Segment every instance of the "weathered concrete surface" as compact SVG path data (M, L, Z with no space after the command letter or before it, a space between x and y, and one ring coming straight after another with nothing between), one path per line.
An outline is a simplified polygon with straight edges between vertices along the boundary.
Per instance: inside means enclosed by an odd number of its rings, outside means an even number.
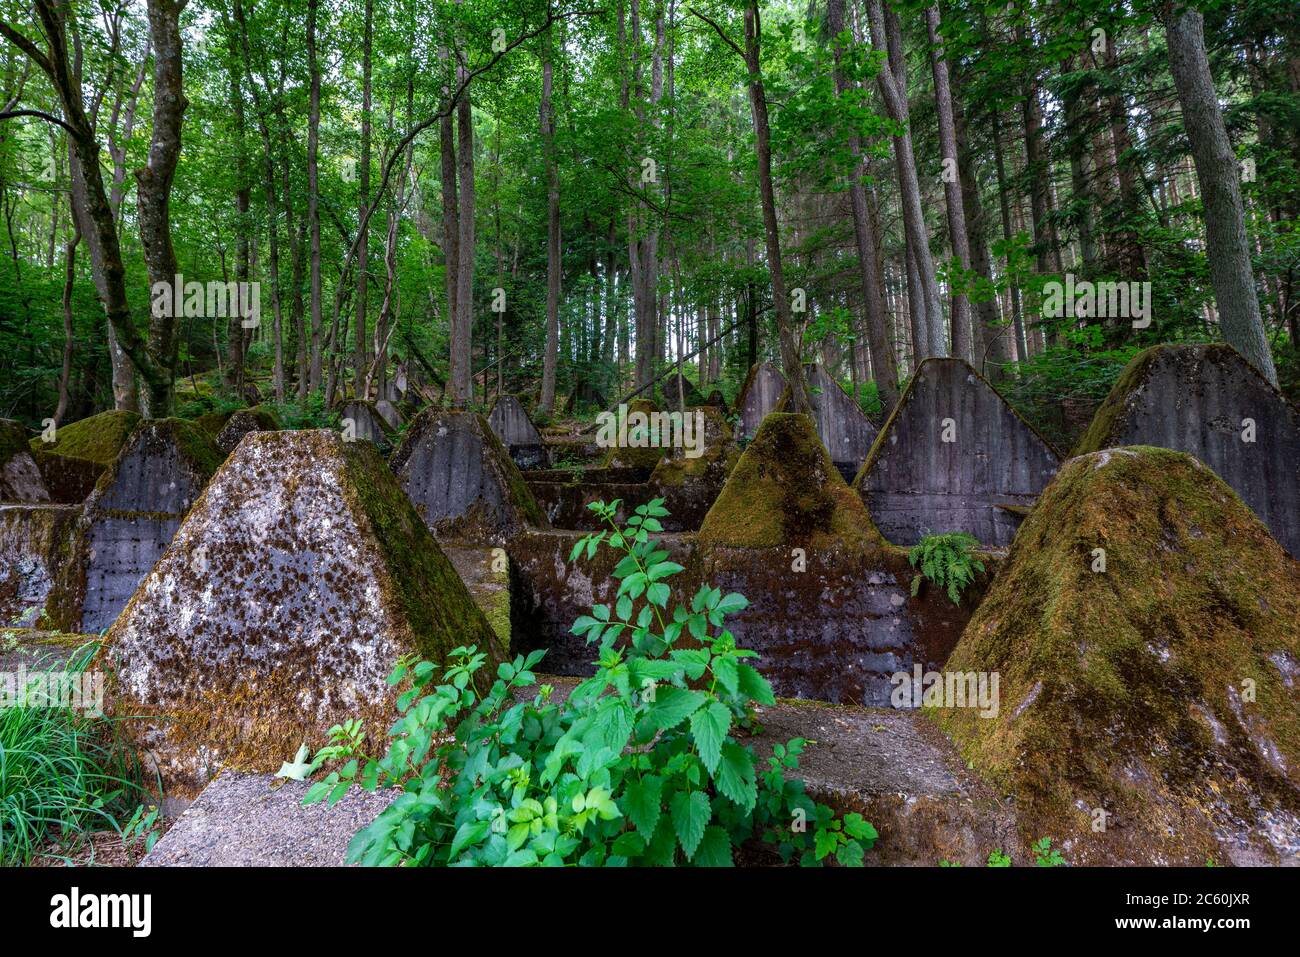
M792 774L803 780L810 795L843 813L861 812L881 835L864 861L870 866L935 866L944 860L969 866L984 866L991 851L999 848L1018 864L1032 863L1018 836L1014 809L965 764L953 745L921 712L839 706L783 699L774 706L755 709L763 731L748 742L764 762L774 746L799 736L809 740Z
M54 581L59 549L77 515L77 507L66 505L0 505L0 625L32 625L40 616Z
M873 526L860 498L848 487L830 459L808 415L770 413L747 447L699 531L696 561L698 579L746 596L751 604L728 625L742 643L761 654L757 664L781 694L850 703L879 704L889 699L891 674L910 669L914 663L939 664L947 657L978 597L979 584L958 608L930 588L913 600L908 592L912 571L902 550L887 547Z
M445 545L442 549L466 587L475 603L487 619L505 652L510 652L512 627L511 616L511 568L509 555L503 547Z
M763 418L775 408L786 385L785 377L771 363L763 362L752 366L737 397L736 409L740 417L740 438L751 439L757 432Z
M216 439L217 445L224 453L229 454L249 432L275 430L279 429L279 424L274 415L268 411L259 407L236 411L227 420Z
M966 532L986 547L1006 547L1014 536L1024 507L1030 506L1058 468L1058 455L968 364L959 359L928 359L921 364L876 440L853 485L869 508L872 520L887 540L898 545L915 545L926 533Z
M325 801L305 808L301 802L310 784L273 778L271 774L254 774L226 771L209 784L138 865L146 867L343 867L348 844L356 832L373 822L399 792L394 790L369 793L357 787L332 808Z
M42 476L29 448L26 429L16 421L0 419L0 502L27 503L49 502L50 497Z
M13 675L23 669L29 672L62 670L71 663L79 664L94 655L98 641L97 636L54 633L22 628L0 630L0 673Z
M396 404L388 399L381 398L374 403L375 409L383 419L390 429L397 430L405 420Z
M613 603L618 585L611 574L618 560L610 549L602 549L591 561L584 557L572 563L568 558L575 543L584 533L572 531L545 531L521 536L511 543L510 554L513 564L514 640L511 650L518 655L540 648L547 650L542 666L546 671L561 674L591 674L596 650L568 630L579 615L589 614L592 603ZM659 538L674 560L684 565L689 560L691 535L666 535Z
M115 462L102 476L68 534L60 566L55 569L56 579L48 598L45 621L59 630L95 633L111 625L148 572L163 553L190 507L225 457L208 433L192 423L181 419L143 420L130 436Z
M1051 834L1075 863L1202 866L1210 856L1221 864L1300 863L1300 569L1227 485L1196 459L1170 450L1140 447L1109 449L1067 461L1024 523L994 584L945 667L949 670L999 674L1001 707L996 718L981 718L969 708L939 707L937 714L971 763L1017 801L1025 839ZM1105 813L1106 830L1094 830L1099 810Z
M849 483L853 480L875 441L877 431L850 395L818 364L808 364L805 368L811 395L812 412L818 434L836 466Z
M107 469L107 465L88 459L36 450L32 453L52 502L81 505L90 494L101 477Z
M1300 412L1228 345L1166 345L1150 348L1134 358L1117 381L1076 450L1077 455L1115 446L1146 445L1183 451L1200 459L1228 483L1294 557L1300 557Z
M246 437L195 505L167 551L140 586L107 636L105 657L116 678L121 712L159 717L139 728L141 742L156 752L164 777L180 792L194 793L217 767L273 771L304 742L319 747L329 726L345 718L362 718L374 744L393 720L394 694L385 681L399 655L413 653L439 663L453 646L476 644L494 660L501 654L491 627L370 442L347 442L333 430L253 433Z
M386 452L392 447L393 433L387 422L377 409L374 403L353 399L342 403L338 408L342 427L344 434L350 438L371 441L382 452Z
M531 527L546 527L546 520L513 461L484 418L479 414L428 408L413 421L389 464L426 525L442 540L500 545Z
M491 428L509 452L516 465L522 470L545 468L547 457L541 434L537 430L517 397L508 394L500 397L493 406L488 420Z

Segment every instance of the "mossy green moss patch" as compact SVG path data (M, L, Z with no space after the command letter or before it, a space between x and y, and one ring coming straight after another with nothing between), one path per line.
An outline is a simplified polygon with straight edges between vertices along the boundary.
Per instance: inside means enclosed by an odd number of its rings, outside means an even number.
M758 431L741 456L714 505L706 516L697 538L702 545L759 548L790 544L817 547L851 546L857 548L877 547L881 542L859 497L849 488L832 463L808 415L772 413L765 417Z
M41 451L76 457L107 465L115 459L129 436L141 419L137 412L110 410L75 422L57 426L54 443L47 443L39 436L30 440L30 447L35 451Z
M1080 456L1065 464L1018 532L1010 554L947 664L947 670L999 674L1001 710L994 719L960 707L935 712L969 760L1017 800L1024 838L1069 841L1068 858L1079 863L1179 863L1277 861L1300 842L1300 572L1231 488L1185 453L1135 446ZM1093 829L1101 809L1110 823L1104 832Z

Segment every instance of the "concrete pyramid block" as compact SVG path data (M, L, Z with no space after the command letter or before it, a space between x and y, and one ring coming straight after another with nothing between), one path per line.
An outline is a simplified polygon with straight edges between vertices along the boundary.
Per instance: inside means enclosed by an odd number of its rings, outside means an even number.
M1300 558L1300 412L1228 345L1158 345L1137 355L1124 370L1076 449L1076 455L1122 445L1143 445L1174 449L1197 457L1230 485L1291 554Z
M502 544L532 526L547 527L546 519L503 445L481 414L430 408L417 415L389 462L401 485L428 527L441 539L477 544Z
M356 399L343 402L338 406L342 430L346 438L368 440L375 444L381 451L387 452L392 447L393 431L373 403Z
M52 500L60 503L79 504L85 501L108 466L116 459L127 439L142 419L136 412L110 410L57 428L49 442L44 434L31 439L29 444Z
M988 547L1008 546L1023 514L1054 475L1060 461L1056 452L970 365L959 359L930 358L920 365L876 440L854 483L879 531L893 544L913 545L928 533L966 532Z
M145 736L171 778L200 785L206 769L219 766L272 772L303 743L322 744L328 727L345 718L362 718L370 734L381 735L395 716L394 693L385 680L398 658L406 653L439 663L455 647L474 644L494 661L500 656L492 629L371 443L346 441L336 431L257 432L246 437L196 503L168 550L142 583L107 637L106 655L115 678L119 711L163 718Z
M662 411L650 399L638 398L610 412L610 428L601 428L597 434L597 443L606 449L603 467L610 469L639 469L648 474L669 451L663 443L670 440L675 422L683 422L680 412Z
M775 409L786 386L785 377L770 362L760 362L751 367L737 397L736 408L740 418L740 437L746 439L754 438L764 417Z
M274 431L280 428L278 421L270 411L260 407L235 411L228 419L217 435L216 442L219 448L228 455L248 433L258 431Z
M868 454L878 432L851 396L818 364L809 364L805 369L810 390L812 410L818 434L838 469L851 482Z
M1026 841L1049 835L1068 846L1072 864L1202 866L1209 856L1221 864L1294 863L1300 839L1300 567L1291 560L1229 486L1189 455L1150 447L1122 447L1080 456L1067 461L1022 525L1006 560L944 669L950 674L999 675L1000 708L992 717L947 701L935 712L968 759L1015 801Z
M50 497L43 478L29 447L26 429L16 421L0 419L0 502L21 503L36 503L49 501Z
M101 477L72 529L46 610L48 622L60 630L95 633L112 624L145 575L163 553L195 499L225 458L207 431L182 419L142 420L129 437L115 461Z
M488 418L489 425L520 469L535 469L544 467L547 459L542 437L532 422L517 396L506 394L497 399Z

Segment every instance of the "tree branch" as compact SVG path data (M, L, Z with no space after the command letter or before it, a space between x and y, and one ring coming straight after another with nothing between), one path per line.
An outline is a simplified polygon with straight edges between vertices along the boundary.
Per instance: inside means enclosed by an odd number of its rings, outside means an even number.
M688 7L689 11L695 16L703 21L710 26L725 43L743 60L745 60L745 55L741 48L730 38L716 22L698 11L693 7Z

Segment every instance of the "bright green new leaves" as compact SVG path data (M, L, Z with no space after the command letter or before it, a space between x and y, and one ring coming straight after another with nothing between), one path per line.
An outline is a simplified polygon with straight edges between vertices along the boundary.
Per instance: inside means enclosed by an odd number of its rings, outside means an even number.
M326 762L343 762L310 788L307 801L338 800L351 786L395 788L402 793L350 843L348 860L369 865L591 866L733 865L735 848L760 837L789 862L859 865L876 832L857 814L837 819L828 807L809 801L800 782L785 775L797 766L802 740L778 746L761 776L753 752L733 736L752 719L752 706L774 704L773 688L749 662L755 653L737 646L725 618L748 607L744 596L702 585L687 606L672 604L671 580L685 571L653 538L667 512L658 498L636 509L623 527L615 521L620 502L589 506L610 528L581 538L571 553L575 560L609 546L622 554L613 574L619 585L614 605L596 604L571 627L595 648L595 672L556 703L548 686L534 689L541 651L500 664L492 688L480 697L473 677L487 661L474 647L453 650L439 684L434 664L401 660L389 681L403 686L387 752L380 758L362 758L365 737L361 723L353 720L331 730L331 743L310 762L303 751L285 766L289 773L307 775Z

